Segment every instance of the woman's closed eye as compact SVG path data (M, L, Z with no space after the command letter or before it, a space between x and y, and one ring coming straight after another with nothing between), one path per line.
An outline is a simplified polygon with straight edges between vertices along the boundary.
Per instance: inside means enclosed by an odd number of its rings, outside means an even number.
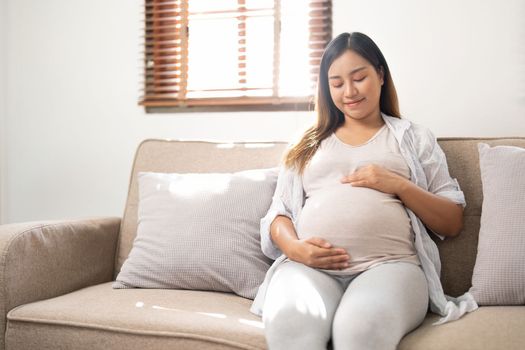
M364 77L355 78L354 81L356 82L360 82L366 79L366 76L362 76Z

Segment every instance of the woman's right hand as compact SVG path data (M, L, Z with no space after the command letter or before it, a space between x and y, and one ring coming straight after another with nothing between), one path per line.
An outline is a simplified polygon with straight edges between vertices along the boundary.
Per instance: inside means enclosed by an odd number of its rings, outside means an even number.
M349 267L349 256L345 249L333 247L329 242L322 238L318 237L310 237L305 239L295 240L289 247L287 254L289 259L306 265L315 268L331 270L341 270Z
M270 230L271 239L287 257L291 260L301 263L310 267L331 270L341 270L348 267L350 258L345 249L333 247L331 243L320 237L311 237L304 239L298 239L296 231L291 219L287 216L279 215L274 220L271 225Z

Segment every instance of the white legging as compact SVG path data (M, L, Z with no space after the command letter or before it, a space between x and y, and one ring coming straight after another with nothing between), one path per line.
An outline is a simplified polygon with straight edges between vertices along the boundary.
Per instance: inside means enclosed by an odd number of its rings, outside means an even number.
M395 262L378 265L355 276L340 278L292 261L286 261L277 268L268 287L263 313L263 318L267 343L270 350L284 349L289 350L298 349L303 350L326 349L331 338L334 350L348 349L357 350L379 349L384 350L394 350L403 336L418 326L423 320L427 312L428 302L428 292L426 279L422 270L418 265L404 262Z

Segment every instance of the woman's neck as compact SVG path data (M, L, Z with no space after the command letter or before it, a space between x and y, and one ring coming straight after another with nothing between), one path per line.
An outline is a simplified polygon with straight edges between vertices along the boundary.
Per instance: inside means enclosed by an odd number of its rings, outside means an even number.
M374 117L370 116L365 118L360 119L356 119L349 116L345 116L345 122L339 127L347 132L353 134L356 133L363 133L361 132L367 133L371 131L375 131L381 128L385 123L379 110L377 113L374 113Z
M380 113L379 113L378 117L374 118L356 119L352 119L351 117L345 116L345 123L339 127L335 132L336 136L341 140L346 143L352 145L359 145L364 143L370 139L385 123Z

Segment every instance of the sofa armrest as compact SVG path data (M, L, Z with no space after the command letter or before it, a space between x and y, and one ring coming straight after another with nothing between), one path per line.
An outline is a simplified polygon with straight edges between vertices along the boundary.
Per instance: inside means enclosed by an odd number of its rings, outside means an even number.
M68 221L51 221L1 225L0 230L0 337L3 343L6 315L12 309L20 305L61 295L88 286L111 281L113 276L116 248L121 218L94 218Z

